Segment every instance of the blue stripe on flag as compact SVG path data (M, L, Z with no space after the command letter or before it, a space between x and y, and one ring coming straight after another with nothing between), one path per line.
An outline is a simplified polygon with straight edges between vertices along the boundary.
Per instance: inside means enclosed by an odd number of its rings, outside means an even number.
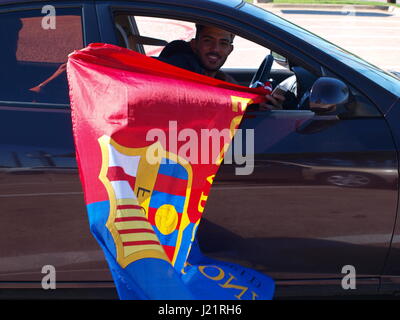
M176 243L178 235L178 230L174 230L171 234L165 235L158 231L157 227L155 225L153 228L159 240L162 245L172 246L176 246Z
M181 245L181 246L176 259L175 266L176 270L181 270L184 266L185 263L187 259L187 257L186 253L191 251L189 249L192 243L191 240L193 236L193 231L197 224L191 223L183 230Z
M156 209L157 209L163 205L168 204L169 204L173 205L178 213L182 213L184 208L185 198L186 197L182 196L174 195L154 190L152 194L150 202L149 207Z
M159 168L159 172L158 173L186 180L188 179L188 174L185 168L181 165L171 160L163 158Z

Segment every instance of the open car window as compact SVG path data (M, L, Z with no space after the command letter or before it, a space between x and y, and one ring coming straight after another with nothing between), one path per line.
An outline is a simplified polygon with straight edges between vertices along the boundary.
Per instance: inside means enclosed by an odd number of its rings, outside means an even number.
M158 57L160 53L166 44L174 40L183 40L188 42L195 37L195 23L187 21L154 17L134 15L117 15L115 19L117 36L119 40L119 44L126 47L149 56ZM233 43L234 49L222 68L227 69L251 68L254 69L258 68L262 61L269 51L268 49L251 41L235 35ZM249 59L243 60L242 58L244 52ZM278 64L274 64L273 68L281 68Z
M273 88L288 80L286 99L283 105L284 110L297 111L309 110L309 98L311 87L319 77L303 67L292 63L282 56L266 47L236 35L233 41L234 48L228 57L221 70L233 77L239 85L248 86L251 82L253 77L263 61L269 54L273 54L274 59L269 77ZM157 58L168 43L175 40L181 40L188 42L196 36L196 26L195 22L141 15L137 15L133 13L119 13L114 17L117 36L120 45L151 57ZM374 117L379 116L377 108L358 92L350 87L350 98L348 103L337 108L335 114L347 119L357 117Z

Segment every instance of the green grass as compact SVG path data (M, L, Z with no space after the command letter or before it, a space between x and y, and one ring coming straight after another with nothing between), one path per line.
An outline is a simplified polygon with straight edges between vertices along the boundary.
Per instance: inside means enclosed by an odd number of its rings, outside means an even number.
M394 4L390 3L373 1L351 0L275 0L271 1L274 3L297 4L329 4L350 5L360 5L381 6L395 6L400 7L400 4ZM246 0L246 1L251 3L254 1L252 0Z

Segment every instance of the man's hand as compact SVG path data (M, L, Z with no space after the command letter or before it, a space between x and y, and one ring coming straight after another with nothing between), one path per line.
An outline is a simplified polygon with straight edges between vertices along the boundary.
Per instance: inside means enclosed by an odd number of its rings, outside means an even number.
M259 104L259 109L260 111L271 110L281 110L285 99L284 95L276 93L273 92L271 95L266 95L266 98L267 102Z

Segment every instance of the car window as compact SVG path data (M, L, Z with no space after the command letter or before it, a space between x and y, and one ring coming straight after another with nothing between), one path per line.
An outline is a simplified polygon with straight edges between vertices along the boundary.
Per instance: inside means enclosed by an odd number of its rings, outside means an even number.
M134 16L124 17L129 19L129 26L122 28L120 27L124 24L122 16L116 17L117 27L117 35L120 40L120 45L124 46L145 54L148 56L158 57L158 56L166 44L174 40L183 40L188 42L195 37L195 23L187 21L145 16ZM235 35L233 43L235 48L224 65L224 68L258 68L264 58L269 51L268 49L251 41ZM136 41L134 45L129 44L129 32L132 32ZM155 43L157 39L165 42L164 44L160 43L152 46L151 42ZM243 52L252 59L243 60ZM273 68L281 68L277 63ZM133 30L127 31L128 28Z
M161 38L169 42L176 40L182 40L189 41L195 37L195 24L191 22L168 19L152 17L136 16L135 19L138 30L140 35L155 38ZM258 68L268 51L264 47L253 42L238 36L235 36L234 41L234 46L235 48L224 65L224 68ZM145 45L144 48L146 55L153 56L158 56L162 49L162 47ZM242 60L243 53L250 57L251 55L251 59Z
M80 9L57 9L53 22L48 23L48 17L39 10L25 11L14 13L0 13L0 40L3 45L0 51L0 63L2 71L0 78L0 101L40 103L56 103L69 104L69 99L65 65L68 54L75 50L83 47L82 23Z
M252 77L266 56L271 53L275 58L270 76L272 86L280 85L286 92L283 106L284 110L309 110L309 96L311 88L318 76L308 70L289 61L283 56L275 52L273 53L266 47L236 35L233 41L234 48L221 69L231 75L238 84L248 85ZM120 45L152 57L158 57L166 45L175 40L181 40L188 42L195 37L196 27L194 22L180 20L130 14L126 13L118 13L115 17L116 30ZM369 117L379 117L380 115L377 108L363 95L350 86L350 97L348 102L337 107L333 113L347 119ZM187 50L180 45L171 50ZM335 74L331 76L336 78Z
M191 22L168 19L154 17L136 16L135 19L138 31L141 36L155 38L165 40L166 42L170 42L174 40L180 40L189 41L195 37L195 24ZM145 44L143 47L146 55L151 56L158 56L162 50L164 46L154 46Z

